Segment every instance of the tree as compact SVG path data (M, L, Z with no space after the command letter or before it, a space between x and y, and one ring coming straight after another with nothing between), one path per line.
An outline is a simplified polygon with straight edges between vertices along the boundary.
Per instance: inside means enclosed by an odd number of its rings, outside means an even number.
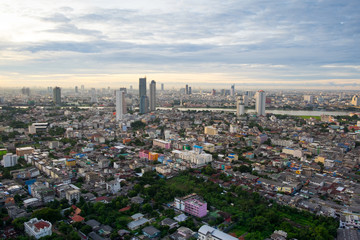
M60 213L60 210L54 209L52 209L47 207L33 212L32 217L35 218L47 220L53 223L57 221L62 219L62 217Z

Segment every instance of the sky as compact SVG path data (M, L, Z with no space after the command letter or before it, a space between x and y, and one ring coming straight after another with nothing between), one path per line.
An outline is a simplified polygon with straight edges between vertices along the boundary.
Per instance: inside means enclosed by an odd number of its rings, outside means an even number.
M83 84L90 87L137 87L139 77L145 76L150 80L165 84L165 88L182 87L187 83L194 88L230 87L234 83L237 89L255 88L310 89L360 89L360 5L358 0L289 0L285 1L273 0L222 0L135 0L127 1L101 0L62 0L58 1L40 0L31 1L17 0L0 0L0 87L11 87L34 86L40 87L53 86L71 87Z

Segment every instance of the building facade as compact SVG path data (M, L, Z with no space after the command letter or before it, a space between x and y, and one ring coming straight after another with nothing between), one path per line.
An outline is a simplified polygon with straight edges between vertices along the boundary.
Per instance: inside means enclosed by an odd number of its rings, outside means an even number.
M18 161L18 156L16 154L8 153L2 157L4 158L3 159L1 163L2 163L2 166L6 168L7 167L11 167L15 166L18 162L17 159Z
M123 119L123 115L127 112L126 111L125 92L120 90L116 90L116 121Z
M256 111L258 116L265 116L265 106L266 96L264 91L263 90L259 90L256 94Z
M139 81L139 98L140 102L139 107L139 111L142 115L143 114L148 112L148 107L149 103L148 98L146 94L146 77L144 78L140 78Z
M59 87L55 87L53 90L53 102L56 106L60 106L61 104L61 88Z
M150 84L150 111L155 111L156 109L156 83L153 79Z
M48 236L52 235L52 224L49 222L41 219L41 220L36 219L38 218L34 218L24 223L25 232L27 235L35 237L37 239L42 238L40 237Z

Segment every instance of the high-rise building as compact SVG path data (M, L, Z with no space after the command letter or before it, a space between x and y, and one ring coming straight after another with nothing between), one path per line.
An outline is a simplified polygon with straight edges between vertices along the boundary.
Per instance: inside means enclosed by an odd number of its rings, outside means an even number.
M61 88L59 87L55 87L53 90L53 102L56 106L60 106L61 104Z
M358 95L354 95L352 99L352 103L351 101L352 105L357 106L359 106L360 104L360 97Z
M185 94L188 95L189 93L189 88L187 83L185 89Z
M126 96L127 92L127 89L124 87L123 87L119 89L121 90L119 91L123 91L125 94Z
M192 87L189 87L188 92L189 90L188 94L191 95L192 93Z
M161 91L164 91L164 84L162 82L161 87Z
M156 83L153 79L150 84L150 111L155 111L156 109Z
M314 99L314 96L310 95L304 95L304 101L308 103L313 103Z
M236 107L237 105L237 116L240 116L245 114L245 108L243 100L241 97L238 97Z
M125 96L125 92L121 90L116 90L116 121L123 119L123 115L126 114L126 107Z
M139 111L142 115L143 114L148 112L148 107L149 103L148 98L146 94L146 77L144 78L139 78L139 98L140 102L139 107Z
M264 91L263 90L259 90L256 94L256 111L258 116L265 116L265 104L266 96Z
M93 88L91 90L91 102L94 103L98 102L96 90L97 89Z
M249 94L247 90L243 96L243 101L245 106L248 106L249 102Z
M85 90L84 85L81 85L81 92L85 92L83 91Z
M75 93L78 93L78 86L75 86Z
M235 84L231 85L230 95L233 96L235 96Z
M30 88L23 87L22 90L21 89L23 95L30 96Z

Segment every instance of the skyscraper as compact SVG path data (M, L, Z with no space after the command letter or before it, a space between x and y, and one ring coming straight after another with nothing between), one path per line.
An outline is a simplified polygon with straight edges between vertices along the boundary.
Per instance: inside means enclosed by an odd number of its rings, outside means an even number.
M97 89L93 88L91 90L91 101L92 103L96 103L98 101L97 96L96 90Z
M248 106L249 99L249 95L247 94L249 94L247 90L243 96L243 101L245 106Z
M256 111L258 116L265 116L265 102L266 98L265 93L263 90L259 90L256 94Z
M187 96L189 93L189 89L188 84L186 84L185 93Z
M139 107L139 111L142 115L143 114L148 112L148 102L149 104L148 98L146 94L146 77L144 78L139 78L139 98L140 102Z
M126 107L125 96L125 92L121 90L116 90L116 121L118 121L122 119L124 114L126 114Z
M233 96L235 96L235 84L231 85L230 95Z
M59 87L55 87L53 90L53 102L56 106L60 106L61 104L61 88Z
M78 86L75 86L75 93L78 93Z
M153 79L150 84L150 111L155 111L156 109L156 83Z
M192 87L189 87L188 92L189 95L193 94L192 93Z
M164 84L162 82L161 87L161 91L164 91Z
M243 100L241 97L238 97L236 107L237 105L237 116L240 116L245 114L245 108Z

